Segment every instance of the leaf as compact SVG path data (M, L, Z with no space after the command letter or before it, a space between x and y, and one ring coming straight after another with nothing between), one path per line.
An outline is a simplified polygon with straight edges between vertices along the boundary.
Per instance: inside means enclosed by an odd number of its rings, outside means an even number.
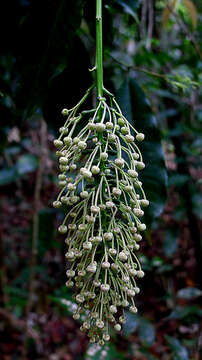
M85 360L96 360L100 359L105 360L120 360L125 359L125 356L119 351L116 350L115 346L111 343L108 344L102 347L97 344L90 344L87 349L85 356Z
M181 289L178 291L177 296L179 298L190 300L198 297L202 296L202 291L200 289L192 287L186 287L188 288Z
M192 22L193 27L196 28L197 26L197 10L194 4L191 0L183 0L184 4L186 7L189 15Z
M123 326L123 333L126 337L133 333L137 328L139 323L139 316L135 314L133 314L128 311L127 313L126 311L126 322Z
M135 21L139 23L138 17L136 12L139 5L139 1L129 0L125 1L127 0L122 1L124 0L117 0L118 4L122 6L125 12L132 16L135 20Z
M14 166L10 168L7 168L0 170L0 185L7 185L15 181L16 181L17 177L15 166Z
M174 359L172 360L189 360L188 352L186 348L183 346L181 344L179 340L173 337L166 335L165 336L165 337L171 349L174 356Z
M170 228L172 229L167 229L163 244L163 248L164 252L167 257L171 257L177 250L178 245L177 242L178 233L178 229L172 228L174 229Z
M164 154L162 149L159 129L157 127L156 119L152 113L151 108L144 92L134 79L126 78L117 95L118 100L123 113L131 124L140 132L145 133L145 140L139 146L143 156L144 161L146 165L145 169L141 172L140 176L146 195L150 202L150 206L145 211L145 220L148 224L152 222L154 218L159 216L163 210L167 195L166 191L167 181L167 172L165 167Z
M168 4L165 8L162 14L162 26L165 27L166 27L167 24L170 17L172 13L172 10L174 10L176 5L177 0L173 0L168 3Z
M146 319L141 317L140 319L139 317L139 322L138 331L140 339L143 345L148 346L148 347L152 345L155 340L155 329L151 322L150 321Z
M168 318L171 319L184 319L190 316L194 316L197 317L202 316L202 309L200 309L200 307L196 305L192 306L187 306L181 307L183 306L177 306L171 313Z
M24 154L26 155L22 155L18 160L16 164L16 168L18 175L22 176L23 175L32 172L36 170L38 166L38 160L34 155L28 154Z

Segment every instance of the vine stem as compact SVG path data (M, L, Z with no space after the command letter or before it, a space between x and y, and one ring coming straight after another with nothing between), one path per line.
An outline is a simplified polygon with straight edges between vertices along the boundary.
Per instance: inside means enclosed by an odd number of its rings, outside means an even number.
M103 49L102 30L102 0L96 0L96 84L97 98L99 98L103 96Z

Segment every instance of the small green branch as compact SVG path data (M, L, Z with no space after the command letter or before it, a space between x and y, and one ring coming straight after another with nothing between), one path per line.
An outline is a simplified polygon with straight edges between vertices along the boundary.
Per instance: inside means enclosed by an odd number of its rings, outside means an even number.
M96 84L97 96L98 98L103 96L103 52L102 33L102 0L96 0Z

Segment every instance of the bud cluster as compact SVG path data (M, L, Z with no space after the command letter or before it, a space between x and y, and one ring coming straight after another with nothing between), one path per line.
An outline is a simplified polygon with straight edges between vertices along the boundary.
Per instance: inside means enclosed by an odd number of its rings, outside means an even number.
M99 98L96 109L78 113L78 109L86 97L85 97L71 110L64 109L62 113L66 118L65 124L60 130L60 137L54 141L59 161L60 173L58 177L61 190L57 199L52 205L57 208L63 207L66 215L58 230L62 234L66 234L67 251L65 255L68 263L66 287L75 288L75 296L78 307L74 315L74 319L79 320L83 312L87 315L81 327L81 331L86 331L92 342L97 342L101 345L110 340L109 329L110 323L118 333L125 322L124 309L128 308L132 313L136 313L135 296L141 291L137 285L136 280L145 276L136 254L140 247L139 243L142 239L141 233L147 228L141 219L144 214L143 208L149 205L141 184L137 172L145 167L137 143L144 140L144 134L138 133L123 115L114 97L110 97L110 107L107 103L105 98Z

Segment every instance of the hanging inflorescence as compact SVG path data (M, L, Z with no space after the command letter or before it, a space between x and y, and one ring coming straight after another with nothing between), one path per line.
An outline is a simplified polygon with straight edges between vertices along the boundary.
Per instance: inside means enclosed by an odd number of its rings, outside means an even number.
M147 226L140 220L144 214L143 208L149 205L138 177L138 171L145 167L137 142L144 140L144 134L137 132L124 116L113 95L106 91L109 101L102 97L98 98L96 108L88 111L80 111L81 106L90 93L93 87L91 87L77 105L71 110L63 109L62 114L67 118L64 125L60 130L60 136L54 143L57 149L56 155L59 159L59 167L61 172L58 177L61 190L53 205L57 208L63 206L66 216L58 229L60 233L66 234L67 251L65 255L68 263L66 287L75 287L78 307L73 318L83 320L81 330L87 332L91 342L99 341L100 345L109 340L109 322L119 332L125 321L124 309L128 308L132 313L136 313L135 297L140 291L135 279L145 276L136 254L140 247L139 243L142 239L141 232L145 230Z

